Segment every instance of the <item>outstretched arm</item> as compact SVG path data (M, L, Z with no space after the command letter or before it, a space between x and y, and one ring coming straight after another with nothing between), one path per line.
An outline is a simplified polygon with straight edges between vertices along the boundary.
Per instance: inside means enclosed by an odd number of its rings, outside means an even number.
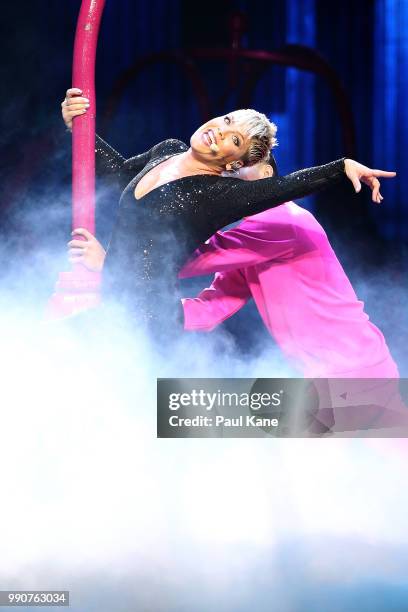
M233 178L225 178L225 186L212 201L214 217L223 225L227 225L245 216L255 214L279 205L285 202L303 197L319 191L338 182L346 177L352 182L356 192L360 191L362 181L372 189L374 202L380 203L382 199L379 190L380 184L377 177L390 178L395 177L395 172L389 172L370 168L350 159L344 158L324 165L300 170L285 176L278 176L251 181L247 181Z
M243 273L239 270L229 272L216 274L210 287L205 289L195 298L186 298L182 299L184 315L184 329L191 330L211 331L218 325L231 316L244 306L250 298L251 294Z

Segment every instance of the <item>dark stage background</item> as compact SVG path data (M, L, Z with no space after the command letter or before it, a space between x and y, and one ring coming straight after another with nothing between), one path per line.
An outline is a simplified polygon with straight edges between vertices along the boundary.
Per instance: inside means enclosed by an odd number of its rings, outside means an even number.
M186 139L209 114L221 114L245 102L266 114L278 124L279 147L275 154L282 173L349 155L368 165L398 171L398 179L383 185L384 204L379 208L371 203L369 190L355 197L351 184L302 201L322 222L372 318L386 332L395 353L402 354L401 325L407 325L405 312L399 312L405 289L405 242L408 236L407 207L404 185L407 168L405 147L408 119L405 100L408 93L408 2L395 0L326 2L318 0L233 1L217 0L195 3L186 0L162 1L107 0L101 31L97 61L98 132L125 155L133 155L168 137ZM33 267L37 295L46 299L56 279L42 273L38 253L59 252L62 256L70 229L70 136L65 133L60 114L60 103L71 80L72 45L80 1L53 2L22 3L9 3L2 7L2 104L0 137L2 146L1 181L1 222L3 266L10 287L19 283L8 274L16 262ZM294 67L243 60L235 69L222 60L194 57L193 48L219 50L231 48L231 14L242 31L234 40L246 50L282 51L296 62L307 61L322 68L322 59L344 89L346 106L352 113L344 134L336 99L323 77ZM106 244L115 215L116 197L105 193L98 202L97 235ZM228 323L230 331L244 330L250 317L254 325L251 334L265 334L254 312L249 308ZM180 67L180 58L187 58L203 92L199 100L185 72ZM162 58L130 77L130 69L146 55L165 52ZM252 91L244 86L254 64L257 68ZM241 332L239 341L246 350L248 337ZM118 96L118 84L125 78L126 86Z

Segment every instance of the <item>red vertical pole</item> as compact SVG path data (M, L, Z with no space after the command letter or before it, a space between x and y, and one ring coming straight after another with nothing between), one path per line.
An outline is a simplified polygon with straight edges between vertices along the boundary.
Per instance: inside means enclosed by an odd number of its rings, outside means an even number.
M83 227L95 234L95 121L96 111L95 88L95 62L97 42L100 22L104 6L106 0L82 0L77 26L74 47L72 86L81 89L84 96L90 100L90 108L84 115L76 118L73 122L72 134L73 138L73 228Z
M95 59L100 22L106 0L82 0L76 31L74 48L72 86L80 89L91 103L87 113L73 119L72 138L72 217L73 229L81 227L87 229L93 234L95 233L95 121L96 111L95 88ZM100 289L101 273L90 271L81 264L74 264L71 271L60 273L56 286L56 291L47 306L47 318L62 318L86 309L97 306L100 302Z

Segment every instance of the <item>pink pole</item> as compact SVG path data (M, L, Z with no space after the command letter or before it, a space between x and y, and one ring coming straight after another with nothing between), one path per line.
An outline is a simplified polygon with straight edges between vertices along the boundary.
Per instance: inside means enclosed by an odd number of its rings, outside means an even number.
M73 122L72 134L73 140L73 156L72 160L73 180L73 212L73 228L84 227L94 234L95 230L95 119L96 111L95 88L95 61L98 36L101 17L104 8L105 0L82 0L77 26L74 47L72 86L82 90L84 96L90 100L90 107L84 115L76 118Z
M74 47L72 87L81 89L84 97L90 99L90 107L85 115L74 118L72 132L73 147L72 152L72 219L73 229L81 227L95 234L95 121L96 111L95 88L95 59L100 22L106 0L82 0L76 31ZM71 271L60 273L56 286L56 291L48 304L46 316L53 319L66 317L83 310L97 306L100 302L100 291L101 273L90 271L81 264L74 264Z

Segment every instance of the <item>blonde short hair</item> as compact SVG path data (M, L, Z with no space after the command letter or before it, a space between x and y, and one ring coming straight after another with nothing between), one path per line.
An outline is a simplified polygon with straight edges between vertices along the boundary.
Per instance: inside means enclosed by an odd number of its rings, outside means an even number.
M265 114L261 113L252 109L241 109L233 113L236 122L242 124L242 128L245 132L250 141L247 151L241 159L245 166L250 166L260 162L268 162L271 149L277 146L278 142L276 136L277 126L267 118Z

